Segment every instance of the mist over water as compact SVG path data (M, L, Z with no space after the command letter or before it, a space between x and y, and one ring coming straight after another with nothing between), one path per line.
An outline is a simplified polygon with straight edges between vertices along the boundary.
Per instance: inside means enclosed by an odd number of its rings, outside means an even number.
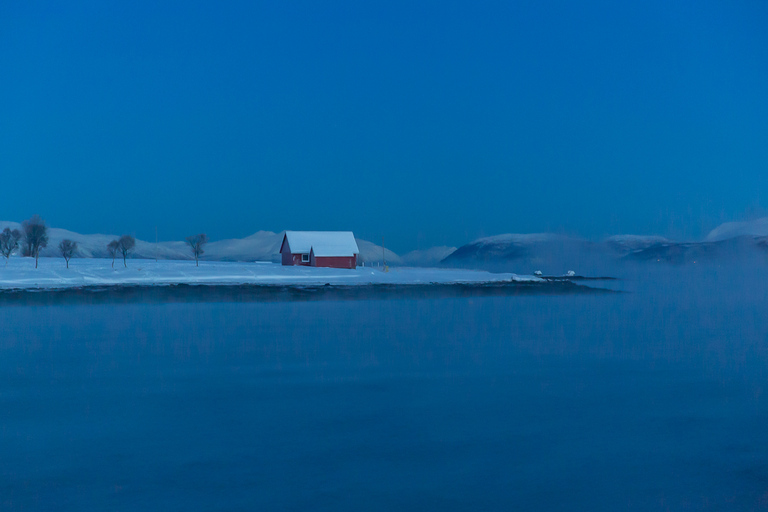
M765 266L643 265L625 266L615 285L626 293L610 294L257 303L127 304L0 308L0 509L7 510L425 510L762 510L768 508L768 276Z

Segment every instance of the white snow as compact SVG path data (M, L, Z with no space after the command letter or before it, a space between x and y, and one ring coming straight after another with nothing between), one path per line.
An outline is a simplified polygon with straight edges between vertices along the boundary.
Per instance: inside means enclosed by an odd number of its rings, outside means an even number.
M768 236L768 217L762 217L755 220L735 222L729 222L722 224L714 229L706 236L705 241L713 242L720 241L741 236L748 236L759 237Z
M128 260L128 267L124 268L122 260L115 260L115 269L111 268L112 259L92 258L76 258L71 260L68 270L62 258L41 258L37 270L32 258L11 257L7 267L0 266L0 288L60 288L86 286L126 285L213 284L321 285L327 283L339 285L390 284L414 284L485 283L508 281L541 281L537 278L507 273L493 273L482 271L450 269L435 269L396 267L385 272L380 268L335 269L280 265L275 263L201 262L199 268L191 261L167 260Z

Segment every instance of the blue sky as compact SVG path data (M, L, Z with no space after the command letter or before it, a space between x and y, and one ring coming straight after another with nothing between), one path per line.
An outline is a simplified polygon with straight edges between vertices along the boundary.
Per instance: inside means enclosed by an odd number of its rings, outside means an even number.
M8 2L0 4L0 170L4 191L0 206L0 220L21 220L39 212L52 225L80 232L131 233L141 238L177 239L204 230L214 239L245 236L261 229L348 229L400 251L445 244L459 245L479 236L510 232L558 231L596 237L618 233L652 233L691 238L768 203L768 2L674 2L653 0L640 2L368 2Z

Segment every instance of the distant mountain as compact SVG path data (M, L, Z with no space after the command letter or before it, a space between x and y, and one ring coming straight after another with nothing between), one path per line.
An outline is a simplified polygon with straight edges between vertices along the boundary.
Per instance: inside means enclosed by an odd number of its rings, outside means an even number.
M93 234L85 235L63 229L49 227L48 232L49 240L47 246L39 252L41 257L60 257L58 246L63 239L69 239L78 243L78 250L77 257L94 258L109 258L106 246L111 241L120 237L115 235ZM160 259L192 259L182 242L156 244L136 239L136 246L131 257L135 258ZM0 230L8 228L21 230L20 223L0 221ZM172 244L180 244L175 246Z
M241 239L228 239L211 242L205 248L204 259L223 261L279 261L279 253L284 233L276 233L268 231L259 231L249 236Z
M644 261L656 261L680 264L685 263L723 261L730 259L756 257L764 259L768 250L768 217L748 221L724 223L714 229L701 241L678 242L658 237L648 237L631 247L625 244L625 249L630 249L623 255L627 260Z
M617 235L598 242L554 234L540 233L527 235L521 234L508 234L478 239L461 247L442 260L442 265L478 268L501 271L532 272L540 269L545 273L558 274L571 270L581 273L602 272L624 262L662 262L676 264L724 261L740 258L757 258L768 262L768 236L738 236L714 241L680 242L659 236L633 235ZM760 224L750 226L750 232L759 233ZM731 229L730 233L740 232Z
M617 235L607 238L604 242L609 248L619 253L629 253L662 244L672 244L676 242L664 237L651 235Z
M371 242L356 238L357 243L360 251L360 260L367 265L372 264L377 264L383 261L383 256L386 256L386 261L387 265L402 265L403 262L399 255L388 249L382 251L382 247Z
M547 233L521 234L506 234L480 238L458 248L442 246L409 252L402 256L366 240L357 239L360 252L360 261L366 265L379 265L386 258L386 264L430 267L445 266L530 273L537 270L556 275L572 270L582 273L601 272L612 265L628 262L658 261L677 264L690 262L723 261L728 258L756 256L768 262L768 217L750 221L725 223L712 230L703 241L675 241L661 236L647 235L616 235L597 242L566 235ZM244 238L213 241L206 245L202 259L212 261L280 261L279 251L284 232L260 231ZM119 236L106 234L82 234L59 228L49 228L49 244L41 252L42 257L59 257L58 244L62 239L70 239L78 243L78 257L109 258L106 245ZM184 240L153 243L137 239L131 258L187 260L193 259ZM19 223L0 221L0 228L22 229Z
M768 237L768 217L765 217L748 221L733 222L729 222L722 224L714 229L705 237L704 241L709 242L715 242L743 236L752 237Z
M537 233L535 234L507 234L481 238L460 247L443 259L441 263L447 266L478 268L497 271L514 271L528 273L538 270L551 274L561 274L569 270L590 271L600 267L598 262L601 258L601 246L584 239L563 235L547 233Z
M759 257L764 257L768 248L765 238L741 236L716 241L692 242L675 242L659 243L629 252L623 257L628 260L639 261L654 261L678 264L703 262L726 261L740 258Z
M417 250L407 253L402 256L403 263L408 266L428 267L439 266L442 260L443 260L456 251L456 247L440 246L439 246L424 250Z
M506 234L481 238L458 248L442 260L444 263L474 261L503 260L514 260L532 255L538 247L548 246L553 244L558 245L571 240L559 235L544 233L537 233L535 234Z

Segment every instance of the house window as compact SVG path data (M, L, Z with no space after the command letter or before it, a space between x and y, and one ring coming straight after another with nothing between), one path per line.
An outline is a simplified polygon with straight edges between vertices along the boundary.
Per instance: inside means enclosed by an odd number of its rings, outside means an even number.
M310 258L309 259L309 254L302 254L301 257L301 261L305 263L308 262L309 262Z

